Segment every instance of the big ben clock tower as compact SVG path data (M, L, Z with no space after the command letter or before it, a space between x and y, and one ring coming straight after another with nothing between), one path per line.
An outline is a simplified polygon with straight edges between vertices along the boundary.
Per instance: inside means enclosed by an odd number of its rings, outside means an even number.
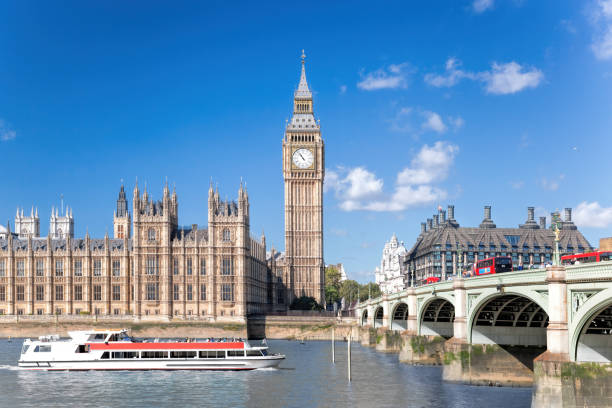
M323 221L323 185L325 164L324 159L324 143L321 137L320 126L314 119L312 94L307 83L305 71L305 56L303 50L300 82L294 96L293 115L286 128L283 143L283 171L285 186L285 259L286 263L285 280L289 291L288 298L289 304L295 297L308 296L314 297L320 304L324 303Z

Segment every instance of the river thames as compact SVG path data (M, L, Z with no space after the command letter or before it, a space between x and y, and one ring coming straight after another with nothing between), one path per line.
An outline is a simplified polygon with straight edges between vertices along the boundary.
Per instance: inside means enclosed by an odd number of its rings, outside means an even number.
M355 343L352 344L352 382L347 382L347 343L336 343L336 364L331 364L331 343L322 341L305 342L269 340L270 351L284 354L288 357L278 368L243 372L177 371L107 372L34 372L21 370L16 367L22 341L14 338L12 342L0 339L0 387L3 391L0 406L5 407L41 406L46 407L119 407L159 407L163 406L186 407L461 407L529 407L531 403L531 388L480 387L443 383L441 367L412 366L399 363L396 354L383 354Z

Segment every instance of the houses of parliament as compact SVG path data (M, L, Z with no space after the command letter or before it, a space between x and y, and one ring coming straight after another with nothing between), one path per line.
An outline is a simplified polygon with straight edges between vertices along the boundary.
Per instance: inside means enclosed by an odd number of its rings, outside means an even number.
M248 191L241 181L235 201L224 201L211 183L208 193L207 229L200 229L197 224L186 227L179 225L178 194L165 183L160 200L154 201L145 187L143 192L136 183L131 196L131 208L125 188L121 185L113 216L113 236L74 238L73 209L52 209L48 237L40 237L40 219L37 209L25 214L18 209L12 231L10 223L0 229L0 315L90 315L174 319L196 318L214 321L245 321L248 315L285 310L295 297L310 296L324 304L323 211L324 146L319 125L314 119L312 94L306 80L304 54L302 53L300 82L294 94L293 115L286 127L282 148L285 189L285 254L267 250L265 235L256 238L251 235Z

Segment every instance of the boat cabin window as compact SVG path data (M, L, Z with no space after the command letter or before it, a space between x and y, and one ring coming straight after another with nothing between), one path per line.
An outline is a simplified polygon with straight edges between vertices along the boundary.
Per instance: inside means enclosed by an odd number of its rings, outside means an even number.
M75 352L78 353L88 353L90 350L90 346L88 345L79 345L76 350Z
M141 354L141 358L168 358L168 352L166 351L142 351Z
M89 341L94 342L101 342L105 340L106 336L106 334L102 333L98 333L94 334L91 334L89 337Z
M24 344L22 348L22 349L21 353L24 354L28 351L29 347L29 345Z
M170 358L196 358L197 352L195 351L171 351L170 354Z
M138 358L138 352L112 352L112 358L115 359L129 359Z
M200 351L199 354L199 358L225 358L225 352L223 351L213 350L210 350L206 351Z
M104 352L101 357L101 359L109 359L109 352Z
M227 356L230 357L244 357L244 350L228 350L227 352Z
M247 350L246 353L247 357L258 357L263 355L260 350Z
M34 352L51 352L51 346L49 345L40 345L35 347Z

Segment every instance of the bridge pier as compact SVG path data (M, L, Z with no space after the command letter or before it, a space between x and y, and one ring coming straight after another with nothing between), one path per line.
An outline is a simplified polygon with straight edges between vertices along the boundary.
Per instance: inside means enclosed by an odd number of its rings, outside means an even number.
M399 355L399 362L411 364L434 365L441 365L443 361L445 338L440 336L431 336L413 335L406 333L402 335L403 343Z
M410 287L407 291L408 318L407 319L407 332L413 335L417 334L418 330L417 300L415 291L414 287Z

